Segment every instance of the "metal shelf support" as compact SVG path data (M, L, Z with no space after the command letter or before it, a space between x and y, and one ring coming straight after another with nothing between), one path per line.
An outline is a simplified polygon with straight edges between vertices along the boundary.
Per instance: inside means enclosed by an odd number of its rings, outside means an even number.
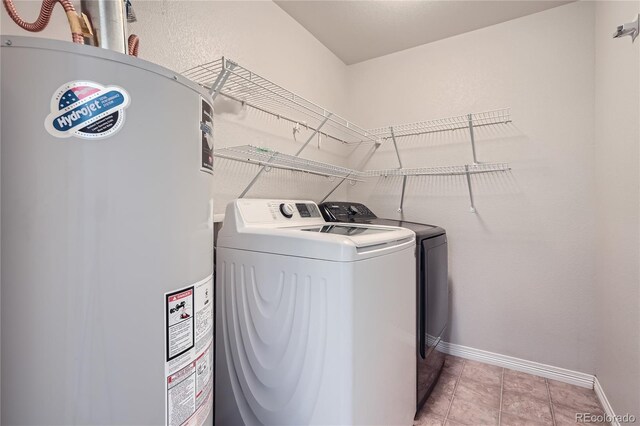
M220 92L222 88L225 84L230 75L231 71L235 68L236 64L233 62L229 61L223 56L221 60L222 62L222 69L215 80L210 89L210 94L213 101ZM229 64L227 68L227 63Z
M399 152L393 126L390 126L389 129L391 137L394 147L399 165L399 169L402 170L403 166L401 158ZM402 215L403 211L404 199L406 187L407 180L407 176L403 174L403 179L402 186L400 202L399 208L396 210Z
M312 133L308 138L306 142L301 146L294 156L294 157L298 157L300 154L317 134L320 130L327 122L331 116L331 113L327 113L326 117L316 129ZM262 174L266 169L268 165L263 165L256 175L242 192L239 196L239 198L243 198L247 193L254 185ZM269 161L273 160L277 153L274 153Z
M364 157L358 166L357 170L362 170L370 160L375 153L381 145L381 142L373 145L368 154L364 156ZM341 184L345 182L350 176L342 178L324 197L320 200L321 203L326 201L328 197L329 197L339 188ZM366 172L360 172L359 175L364 177L366 174Z
M474 203L473 193L472 188L470 174L469 165L465 165L465 173L467 182L470 201L470 211L473 213L477 213Z
M467 117L468 117L468 121L472 150L473 158L473 162L474 164L478 164L476 152L475 141L474 133L473 114L469 113Z
M264 165L261 168L250 182L241 193L238 198L243 198L246 194L252 187L257 181L262 174L266 171L267 167L268 166ZM275 152L274 152L269 160L270 163L276 156L278 154Z
M401 194L400 205L398 209L398 211L401 215L402 217L403 211L404 200L406 187L407 180L407 176L405 175L404 174L403 178Z
M332 114L333 113L327 113L325 118L320 124L312 133L304 144L300 147L298 151L296 152L295 157L298 157L300 154L306 147L317 134L319 134L320 130L327 122L330 118Z

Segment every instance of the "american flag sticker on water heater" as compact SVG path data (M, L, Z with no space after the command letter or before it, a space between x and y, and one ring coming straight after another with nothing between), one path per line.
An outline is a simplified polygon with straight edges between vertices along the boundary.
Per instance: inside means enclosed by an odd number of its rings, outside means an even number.
M111 136L121 129L125 120L125 109L130 105L130 96L123 88L115 86L104 86L94 82L86 81L73 81L62 85L54 93L51 100L50 109L51 113L45 118L45 127L49 133L56 137L63 138L74 136L86 139L101 139Z

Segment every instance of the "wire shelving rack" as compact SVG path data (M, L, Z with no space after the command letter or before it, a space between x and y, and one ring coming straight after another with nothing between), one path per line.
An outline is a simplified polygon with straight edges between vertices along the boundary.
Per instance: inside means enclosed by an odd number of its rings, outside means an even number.
M389 126L366 130L232 61L224 57L215 61L199 65L183 72L184 76L208 89L213 99L220 95L294 124L297 128L304 127L312 132L309 137L293 156L264 148L248 145L218 149L214 151L214 156L262 166L259 171L240 195L242 199L264 172L268 172L273 168L324 176L338 182L323 200L327 198L346 180L352 184L367 178L402 176L402 191L398 212L402 214L407 180L410 176L466 176L472 212L476 212L471 182L471 174L506 172L512 170L507 163L480 163L477 159L474 129L489 126L503 125L511 122L510 109L506 108L433 120ZM466 129L469 133L474 163L456 166L404 168L397 141L405 137ZM300 154L316 135L323 135L344 144L373 143L372 154L387 140L392 140L399 167L397 169L363 170L366 161L356 170L302 158Z
M340 179L348 180L353 182L362 181L363 173L358 171L322 162L306 159L299 157L282 153L271 149L247 145L216 149L213 156L257 165L264 167L261 171L267 172L273 169L280 169L306 173L326 177L331 180ZM252 185L243 190L243 197Z
M403 137L451 131L474 128L503 124L507 124L511 122L511 116L509 108L500 109L457 116L426 121L388 126L368 130L371 134L383 139L399 138Z
M480 163L477 158L474 129L487 126L506 125L512 121L509 108L499 109L433 120L382 127L369 130L369 132L384 141L390 139L393 143L398 163L400 168L382 171L384 176L394 175L403 177L400 204L398 212L402 214L407 180L407 176L430 175L466 175L471 206L470 211L476 213L474 203L470 174L510 171L507 164L496 164ZM444 132L456 131L459 130L468 130L470 139L473 158L473 164L462 166L408 169L404 168L398 145L398 139L405 137Z
M184 76L208 89L213 97L221 95L237 101L264 112L319 133L342 143L349 144L366 142L379 143L378 138L370 132L314 103L257 74L229 59L223 57L215 61L199 65L183 72Z
M511 171L511 169L508 163L483 163L476 164L449 166L414 168L390 169L370 170L362 172L362 176L376 176L380 177L401 176L450 176L472 174L476 174Z

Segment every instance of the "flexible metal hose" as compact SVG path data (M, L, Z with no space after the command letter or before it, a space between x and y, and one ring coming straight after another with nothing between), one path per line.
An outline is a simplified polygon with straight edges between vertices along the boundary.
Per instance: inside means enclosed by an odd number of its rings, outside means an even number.
M137 57L138 55L139 42L139 38L136 34L131 34L128 39L128 53L129 55Z
M43 0L40 12L38 17L35 22L30 23L23 20L19 15L12 0L3 0L4 7L11 18L17 25L26 30L32 32L38 32L43 30L49 23L55 4L59 2L62 6L67 14L68 18L71 22L70 14L77 16L75 9L70 0ZM82 33L72 30L72 39L74 43L84 44L84 39Z

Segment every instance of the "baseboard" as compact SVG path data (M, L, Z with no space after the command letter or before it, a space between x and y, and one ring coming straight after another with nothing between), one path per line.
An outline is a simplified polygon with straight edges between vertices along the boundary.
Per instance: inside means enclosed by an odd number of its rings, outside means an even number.
M613 409L606 396L606 395L596 375L594 382L594 388L595 392L604 411L607 416L611 421L611 426L620 426L620 423L616 417Z
M595 376L588 374L522 359L491 352L441 341L438 345L438 349L442 352L455 356L486 363L527 373L566 383L592 389L594 388Z

